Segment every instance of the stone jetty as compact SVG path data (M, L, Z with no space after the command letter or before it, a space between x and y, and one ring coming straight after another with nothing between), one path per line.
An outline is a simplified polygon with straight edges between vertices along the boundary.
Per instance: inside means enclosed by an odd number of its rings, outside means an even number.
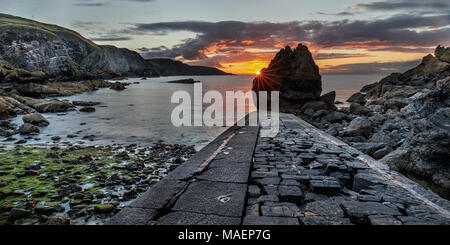
M106 224L112 225L369 225L450 225L450 202L398 173L390 170L386 165L370 157L291 114L281 113L280 118L280 130L276 136L265 135L259 126L232 127L127 206Z

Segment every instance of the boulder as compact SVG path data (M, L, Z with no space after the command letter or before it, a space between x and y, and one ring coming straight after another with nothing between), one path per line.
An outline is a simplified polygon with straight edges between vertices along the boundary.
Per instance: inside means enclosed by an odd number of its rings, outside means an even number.
M85 101L72 101L72 104L76 106L95 106L101 104L101 102Z
M374 152L371 156L376 159L380 159L387 155L388 154L394 150L389 146L386 146Z
M30 134L38 134L40 133L40 129L36 126L33 125L29 123L24 123L19 129L19 133L23 135Z
M359 92L354 94L348 99L347 98L347 102L351 102L356 103L363 105L368 101L365 99L365 95Z
M322 89L321 84L322 84L318 66L315 63L310 52L306 46L299 44L297 48L292 49L288 46L278 52L267 68L262 69L259 75L254 79L253 83L252 90L258 93L260 91L280 91L280 110L291 107L300 108L305 102L313 100L319 100Z
M17 208L12 208L10 211L8 218L8 221L14 221L20 219L25 218L31 215L31 212L28 210Z
M350 121L351 119L348 115L342 112L338 112L337 111L333 112L322 118L325 120L329 122L334 123L338 122L339 123L345 120L346 121Z
M379 84L377 83L371 83L373 84L369 84L364 86L363 87L360 91L360 92L365 93L379 86Z
M52 207L44 205L37 205L34 210L37 214L49 215L55 212L56 211L54 207Z
M331 91L331 92L325 94L320 97L320 100L326 103L327 106L332 110L336 110L335 101L336 96L336 92L335 91Z
M368 115L372 112L368 108L360 104L356 103L351 103L350 106L350 113L358 115Z
M362 142L357 142L359 143L352 143L352 146L359 150L360 151L368 155L372 156L377 150L381 149L386 146L384 143L363 142Z
M114 82L116 83L111 84L110 89L114 90L119 91L126 89L125 85L124 84L119 82Z
M103 214L106 213L110 213L114 211L115 207L113 204L99 204L95 206L94 211L97 213Z
M362 117L358 117L354 119L350 122L350 125L346 128L344 132L344 136L351 136L349 137L358 136L362 136L366 138L371 135L373 124L367 117L363 116Z
M330 112L330 111L323 109L322 110L316 111L313 115L312 117L315 118L320 118L325 116L329 114Z
M384 102L384 109L386 110L391 109L399 111L401 109L408 105L408 103L407 99L401 98L391 98L393 99L389 99Z
M19 114L25 114L34 112L34 109L24 104L20 101L12 97L8 96L1 96L0 94L0 119L6 119L8 118L17 116Z
M370 119L374 124L378 125L384 123L386 119L386 118L383 114L377 113L373 115L374 116L369 117L369 121Z
M325 102L321 101L309 101L311 102L307 102L301 107L300 112L303 113L308 109L312 109L313 111L326 110L329 108L327 104Z
M47 126L49 125L49 121L43 116L39 113L31 113L33 114L28 114L23 116L22 119L24 123L28 123L32 124L36 126Z
M50 113L65 112L74 107L71 103L54 99L55 100L44 100L40 102L33 105L32 107L36 109L38 111L42 113Z
M79 110L81 112L94 112L97 110L93 107L84 107Z
M69 102L57 100L58 99L45 100L47 99L35 99L30 97L15 95L10 96L12 97L17 101L27 106L32 108L37 111L41 113L50 113L65 112L69 110L74 108L74 105Z

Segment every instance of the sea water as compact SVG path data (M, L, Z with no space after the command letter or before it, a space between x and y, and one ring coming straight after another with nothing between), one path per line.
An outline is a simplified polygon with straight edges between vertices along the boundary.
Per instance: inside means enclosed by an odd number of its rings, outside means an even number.
M195 145L197 149L200 149L226 130L226 127L174 127L171 122L171 112L178 104L171 104L171 97L174 92L181 90L186 91L192 95L195 87L191 84L166 83L169 81L190 78L200 81L204 92L215 89L225 95L225 91L238 90L246 92L251 90L253 76L189 76L150 78L143 80L139 78L130 78L121 82L131 83L126 90L118 91L107 89L103 89L67 97L61 97L57 99L72 101L90 101L101 102L93 113L80 112L77 110L64 113L50 113L43 114L50 122L49 126L41 128L41 134L27 140L27 144L33 144L52 145L52 136L61 136L60 142L74 142L83 141L87 144L105 145L118 144L129 144L150 145L162 139L165 143ZM358 91L365 85L377 81L385 75L323 75L323 93L336 90L338 101L344 101L354 93ZM246 105L238 105L237 110L255 111L254 104L251 102ZM19 126L22 124L21 115L11 120ZM93 135L94 141L82 140L83 136ZM2 142L2 144L12 146L15 141ZM77 134L77 138L67 138L68 134ZM15 135L15 139L22 139L24 136ZM209 105L204 105L204 109Z

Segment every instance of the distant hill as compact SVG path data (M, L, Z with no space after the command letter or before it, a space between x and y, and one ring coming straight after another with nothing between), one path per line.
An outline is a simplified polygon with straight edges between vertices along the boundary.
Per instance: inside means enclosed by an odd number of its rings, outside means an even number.
M147 59L146 61L149 66L150 67L159 72L160 76L181 76L204 75L234 75L223 71L216 68L201 66L191 66L182 62L173 60L171 59L159 58L157 59Z
M0 81L16 81L45 80L49 78L55 78L59 80L83 78L106 78L120 76L145 76L149 77L161 75L165 76L180 75L230 75L213 67L192 66L168 59L159 59L145 60L141 55L134 51L109 45L98 45L72 30L55 25L43 23L19 17L0 13Z
M98 45L82 36L78 33L72 30L55 25L47 24L23 18L5 14L0 14L0 62L7 63L16 68L23 69L30 72L42 72L51 77L65 78L87 77L85 76L96 77L139 75L152 76L155 72L147 67L147 63L137 52L112 46L106 46Z

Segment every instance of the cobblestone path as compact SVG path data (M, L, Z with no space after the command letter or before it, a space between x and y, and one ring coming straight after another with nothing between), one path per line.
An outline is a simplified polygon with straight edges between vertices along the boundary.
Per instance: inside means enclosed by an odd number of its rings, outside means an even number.
M193 225L205 224L228 225L342 225L362 224L383 225L409 225L450 224L450 202L401 175L344 143L332 137L290 114L280 114L280 130L277 136L269 137L263 134L259 127L232 127L146 192L110 220L107 224L144 225Z
M406 225L450 224L449 214L450 206L448 201L425 189L398 173L389 171L387 167L344 143L320 131L302 120L291 115L280 114L281 132L275 137L259 137L256 145L247 195L246 212L243 222L244 225L274 224L287 225L342 225L361 224L384 225Z

